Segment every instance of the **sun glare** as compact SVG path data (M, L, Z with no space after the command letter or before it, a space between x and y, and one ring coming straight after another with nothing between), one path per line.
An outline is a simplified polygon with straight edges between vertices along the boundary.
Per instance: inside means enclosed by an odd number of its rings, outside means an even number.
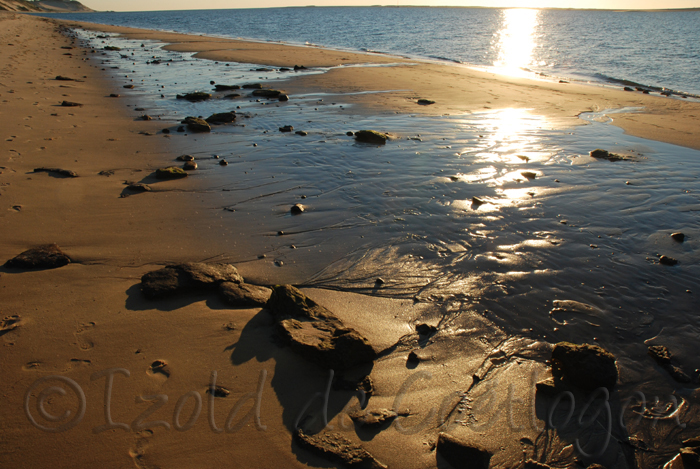
M539 21L540 10L524 9L508 9L502 11L502 28L497 32L498 40L497 44L498 52L498 57L493 65L502 73L518 74L531 63L535 44L535 34Z

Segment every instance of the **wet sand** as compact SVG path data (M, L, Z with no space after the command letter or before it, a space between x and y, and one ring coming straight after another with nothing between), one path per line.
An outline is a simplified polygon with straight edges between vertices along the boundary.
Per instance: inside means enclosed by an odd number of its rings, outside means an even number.
M3 140L2 196L3 208L2 257L8 259L33 245L57 242L75 261L57 270L19 272L3 268L0 278L3 290L2 317L20 316L3 326L2 393L5 397L0 416L0 454L4 465L69 467L108 466L150 468L224 465L233 462L250 467L328 467L328 462L292 444L293 425L308 399L325 389L328 373L271 341L272 319L264 309L231 309L214 295L202 294L149 303L140 295L140 276L165 264L186 261L224 261L255 258L257 253L237 252L236 237L219 212L213 210L197 174L180 181L156 182L150 175L155 168L173 165L182 148L158 131L169 124L140 120L110 93L127 94L115 82L105 79L96 60L78 48L68 49L72 42L57 32L53 22L31 17L2 15L2 50L10 58L0 77L3 116L14 116ZM436 310L423 303L307 288L308 294L366 336L382 355L371 372L376 390L368 408L398 408L405 431L353 429L342 409L359 404L355 392L334 390L328 407L332 423L346 437L361 444L388 467L444 467L434 449L438 431L445 430L494 451L493 467L517 467L525 454L549 461L560 449L570 448L571 439L547 434L551 441L542 442L543 406L536 407L533 382L547 375L548 343L510 336L475 310L449 315L449 304ZM531 107L533 101L543 105L532 110L572 125L576 114L588 109L659 103L660 112L692 112L696 104L581 86L517 81L429 64L390 68L348 68L285 83L286 90L363 91L375 89L381 75L383 90L416 87L407 78L421 69L426 88L357 99L366 113L391 110L440 114L482 110L498 97L502 106ZM83 421L64 433L48 433L31 425L22 407L26 392L39 378L57 375L73 379L85 392L87 408ZM368 56L275 45L235 43L244 52L207 52L202 58L238 60L266 65L333 65L338 58L364 64ZM236 433L217 432L238 400L256 391L261 371L265 371L260 418L267 430L257 429L252 418ZM203 398L203 411L195 427L183 434L173 428L177 400L194 390ZM129 369L130 377L116 374L111 406L113 420L130 426L94 434L93 428L104 424L105 378L95 374L110 368ZM451 74L466 74L481 87L492 86L494 96L475 99L471 93L448 91L446 83L456 82ZM465 408L454 411L486 362L500 367L491 385L472 394ZM136 396L169 395L168 404L144 419L168 422L140 430L137 417L149 406ZM207 392L213 370L218 371L217 383L230 391L228 397L215 398L214 427L206 421L211 404ZM665 127L663 113L651 124L674 143L697 148L697 136L689 131L687 141ZM79 178L59 178L31 171L38 166L54 166L78 172ZM75 408L75 399L54 396L46 407L55 414ZM140 195L123 192L125 180L152 184L154 191ZM269 278L252 263L239 264L246 278ZM424 337L414 331L418 322L440 327L441 333ZM177 50L199 50L207 40L196 37L196 48L190 42L172 46ZM175 40L171 34L138 32L133 37ZM420 366L406 363L408 352L420 348ZM616 446L604 457L609 464L625 452ZM435 99L435 106L416 106L415 97ZM167 362L167 374L151 368L156 360ZM63 99L82 103L80 107L58 107ZM396 401L407 382L411 389L400 403ZM190 403L179 418L182 424L194 407ZM369 56L381 63L396 63L394 58ZM493 425L466 425L492 418ZM57 74L82 81L56 81ZM516 414L508 413L507 402L516 404ZM505 412L488 413L501 403ZM447 414L453 419L446 427L441 419ZM239 416L253 406L247 402ZM320 418L321 405L312 410Z

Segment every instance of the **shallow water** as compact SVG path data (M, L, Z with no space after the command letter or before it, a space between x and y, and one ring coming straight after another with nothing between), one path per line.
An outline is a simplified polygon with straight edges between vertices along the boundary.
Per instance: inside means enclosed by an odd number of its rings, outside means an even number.
M585 124L569 130L555 129L546 119L523 110L509 109L455 116L432 117L390 114L369 117L356 114L340 95L293 95L287 103L252 98L243 90L243 97L228 101L220 92L210 101L194 103L174 99L175 93L211 88L210 79L220 84L262 83L284 89L283 79L289 72L258 72L251 64L225 64L193 59L187 54L158 51L159 44L112 38L95 42L120 46L125 50L101 56L112 69L117 83L137 83L128 100L151 116L159 116L176 146L196 157L200 167L194 174L200 181L208 209L219 214L234 248L223 257L240 265L254 263L261 282L323 287L413 299L434 305L444 329L459 328L461 315L476 311L509 332L538 340L597 343L616 354L621 367L621 391L680 396L684 418L696 412L695 384L680 385L646 356L648 344L668 345L687 373L697 378L700 289L700 152L625 135L610 123L615 111L584 115ZM184 115L209 115L233 108L240 114L235 125L215 126L212 134L182 134L175 131ZM358 143L345 132L368 128L390 133L394 137L385 147ZM628 157L623 161L595 160L587 152L600 147ZM677 433L644 437L661 445L674 444ZM680 260L674 267L659 265L660 254ZM307 210L299 216L290 215L290 206L302 202ZM309 133L305 136L278 131L283 124ZM687 237L682 244L671 239L670 234L681 230ZM164 60L159 66L145 63L156 56ZM230 162L225 168L219 165L220 157Z

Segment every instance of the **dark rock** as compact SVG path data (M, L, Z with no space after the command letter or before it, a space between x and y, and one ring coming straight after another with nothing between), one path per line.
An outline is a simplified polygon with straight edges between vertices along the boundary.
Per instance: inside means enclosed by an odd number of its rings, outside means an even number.
M119 94L115 94L113 93L109 95L109 97L114 98L119 98L120 96Z
M365 410L360 410L349 414L349 417L357 424L364 427L378 427L383 425L388 422L393 421L398 415L397 413L391 410L383 409L369 411Z
M375 144L385 144L388 139L388 135L377 132L373 130L360 130L355 133L355 139L360 142Z
M492 454L488 451L478 446L465 443L450 435L441 432L438 437L437 448L437 452L451 465L456 469L488 469Z
M287 94L280 94L278 98L279 101L284 102L289 101L289 98Z
M64 81L75 81L75 79L59 75L55 77L55 80Z
M181 133L186 131L184 126L178 126L178 129L177 127L176 131Z
M700 448L696 447L684 447L680 449L680 455L683 466L684 469L700 469Z
M224 159L223 159L218 163L222 166L227 166L228 164L228 162Z
M407 359L408 362L414 363L418 363L421 361L421 357L414 351L411 351L408 356Z
M236 118L236 112L225 112L223 113L217 113L213 114L207 118L206 117L206 122L210 124L221 124L234 122Z
M580 345L564 342L560 342L553 347L552 354L552 373L556 383L574 387L587 392L592 392L601 387L612 390L617 382L618 374L614 356L610 353L597 345L584 344Z
M29 269L48 269L57 268L69 264L72 260L55 244L48 244L33 248L23 252L12 259L8 260L3 266L10 268Z
M254 84L246 84L242 86L242 88L247 89L255 89L260 90L262 89L262 85L258 83Z
M528 171L524 171L526 172L521 172L521 175L526 178L529 179L534 179L537 177L537 173Z
M301 70L305 70L308 69L304 66L294 65L293 70L296 71Z
M128 85L123 85L123 88L128 89L133 89L134 87L134 85L132 84L126 84Z
M47 172L57 174L61 176L75 178L79 175L73 171L57 168L52 168L40 167L33 170L35 172Z
M417 104L422 105L430 105L435 104L435 101L430 100L426 99L419 99L417 102Z
M168 167L164 168L160 168L156 170L155 175L157 179L165 180L178 179L182 178L187 177L187 173L183 169L175 167Z
M354 136L354 132L350 131L347 131L346 134L348 136Z
M83 105L83 104L75 102L65 101L66 100L62 101L61 106L66 107L82 107Z
M333 432L315 435L306 435L301 429L297 429L294 435L294 440L300 447L325 458L332 462L342 464L350 468L367 469L386 469L387 467L376 459L361 446L349 440L340 434Z
M685 440L682 442L684 447L700 447L700 437L694 437Z
M232 99L240 97L242 95L235 93L231 93L233 94L228 94L223 97L226 99Z
M196 117L188 116L182 122L187 125L187 128L193 131L198 132L210 132L211 128L209 124L205 120Z
M298 135L302 136L306 136L309 134L305 131L301 131L302 130L294 132Z
M104 176L108 177L115 174L114 170L103 170L98 173L98 175Z
M648 354L663 368L668 372L675 381L682 383L688 383L692 382L691 377L685 373L682 369L672 364L673 355L668 349L668 348L662 345L657 345L648 347Z
M595 149L589 153L591 157L598 159L605 159L609 161L621 161L628 159L623 156L608 152L607 150L599 149Z
M663 265L670 266L674 266L678 264L678 260L672 257L664 255L659 256L659 263Z
M152 120L152 117L148 115L142 115L140 118L143 120L148 121Z
M181 155L176 158L179 161L194 161L195 159L195 157L191 155Z
M547 396L555 396L561 392L556 386L556 384L553 378L547 378L536 383L536 391L543 394Z
M432 334L436 332L437 332L437 327L428 324L422 323L417 325L416 326L416 331L421 335L425 335Z
M224 387L217 385L212 386L210 385L205 392L208 394L215 396L213 397L225 398L229 396L230 395L230 391Z
M196 162L192 161L188 161L184 163L183 168L184 170L189 171L196 170L198 166Z
M473 205L479 206L485 203L485 201L475 196L471 198Z
M156 360L149 366L151 373L158 373L163 375L169 378L171 374L171 370L168 364L163 360Z
M284 126L279 128L279 131L284 133L291 132L293 131L294 127L290 125L286 125Z
M359 365L370 364L377 358L377 354L365 337L352 328L347 328L332 312L317 304L297 289L289 285L274 286L267 307L276 319L279 337L297 353L324 368L339 371L346 370Z
M220 285L219 290L220 296L227 304L238 307L261 307L265 306L269 299L272 291L270 288L266 287L234 282L225 282Z
M282 93L282 92L278 90L268 89L257 89L253 91L252 95L257 97L274 98L278 98Z
M109 51L120 51L121 49L120 47L114 46L108 46L104 47L104 50Z
M627 86L622 89L625 91L634 91L634 89L630 87L627 87Z
M170 130L167 128L166 128L162 130L162 133L165 134L170 134Z
M304 205L300 204L295 204L295 205L291 207L290 212L295 215L297 215L302 213L306 210L305 209Z
M176 95L176 99L183 99L192 102L198 102L210 99L212 95L208 93L198 91L194 92L187 93L183 95Z
M241 88L239 85L226 85L218 84L216 85L215 86L215 90L218 91L222 91L237 90Z
M384 279L380 278L377 278L375 281L375 285L381 286L381 285L385 284L385 283Z
M149 299L155 299L169 297L181 293L209 290L215 290L224 282L242 283L243 279L233 265L224 264L183 263L185 264L170 265L158 270L147 273L141 279L141 289L145 297Z
M680 232L677 232L670 235L672 239L678 242L682 242L685 240L685 236L684 234Z

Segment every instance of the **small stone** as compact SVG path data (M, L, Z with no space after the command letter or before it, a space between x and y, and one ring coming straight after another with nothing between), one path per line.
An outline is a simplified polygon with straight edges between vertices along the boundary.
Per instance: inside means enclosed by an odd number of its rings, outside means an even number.
M180 155L182 156L178 156L177 159L178 161L182 161L186 162L189 161L193 161L195 160L194 156L190 155Z
M659 263L662 265L670 266L674 266L678 264L678 260L672 257L664 255L659 256Z
M346 135L351 137L354 136L354 132L350 131L349 131L345 133L347 134Z
M196 162L192 161L188 161L183 165L183 169L187 171L189 171L196 170L198 166Z
M301 131L302 130L294 132L298 135L302 136L306 136L309 134L305 131Z
M437 332L437 327L428 324L422 323L417 325L416 326L416 332L421 335L425 335L432 334L436 332Z
M284 102L288 101L289 99L288 95L284 94L280 94L278 98L279 101Z
M152 120L152 117L148 115L145 114L140 117L141 120L148 121Z
M167 128L166 128L162 130L162 133L165 134L170 134L170 130Z
M366 143L382 145L386 144L387 140L389 138L387 134L383 134L379 132L372 130L361 130L354 133L356 141Z
M430 105L435 104L435 101L426 99L419 99L417 102L417 104L422 105Z
M183 169L175 167L168 167L164 168L161 168L155 171L155 178L165 180L172 179L178 179L182 178L187 177L187 173Z
M279 128L279 131L285 133L293 131L294 127L290 125L286 125L284 126Z
M677 232L670 235L672 239L678 242L683 242L685 238L685 236L684 234L680 232Z
M479 206L485 203L483 200L475 196L471 198L473 205Z
M521 175L526 178L529 179L534 179L537 177L537 173L528 171L524 171L526 172L521 172Z
M304 205L300 204L295 204L295 205L291 207L290 212L294 215L298 215L304 212L306 210L305 209Z
M228 164L228 163L225 159L221 159L219 163L220 166L227 166Z
M377 278L375 281L375 284L378 285L382 285L386 282L381 278Z

